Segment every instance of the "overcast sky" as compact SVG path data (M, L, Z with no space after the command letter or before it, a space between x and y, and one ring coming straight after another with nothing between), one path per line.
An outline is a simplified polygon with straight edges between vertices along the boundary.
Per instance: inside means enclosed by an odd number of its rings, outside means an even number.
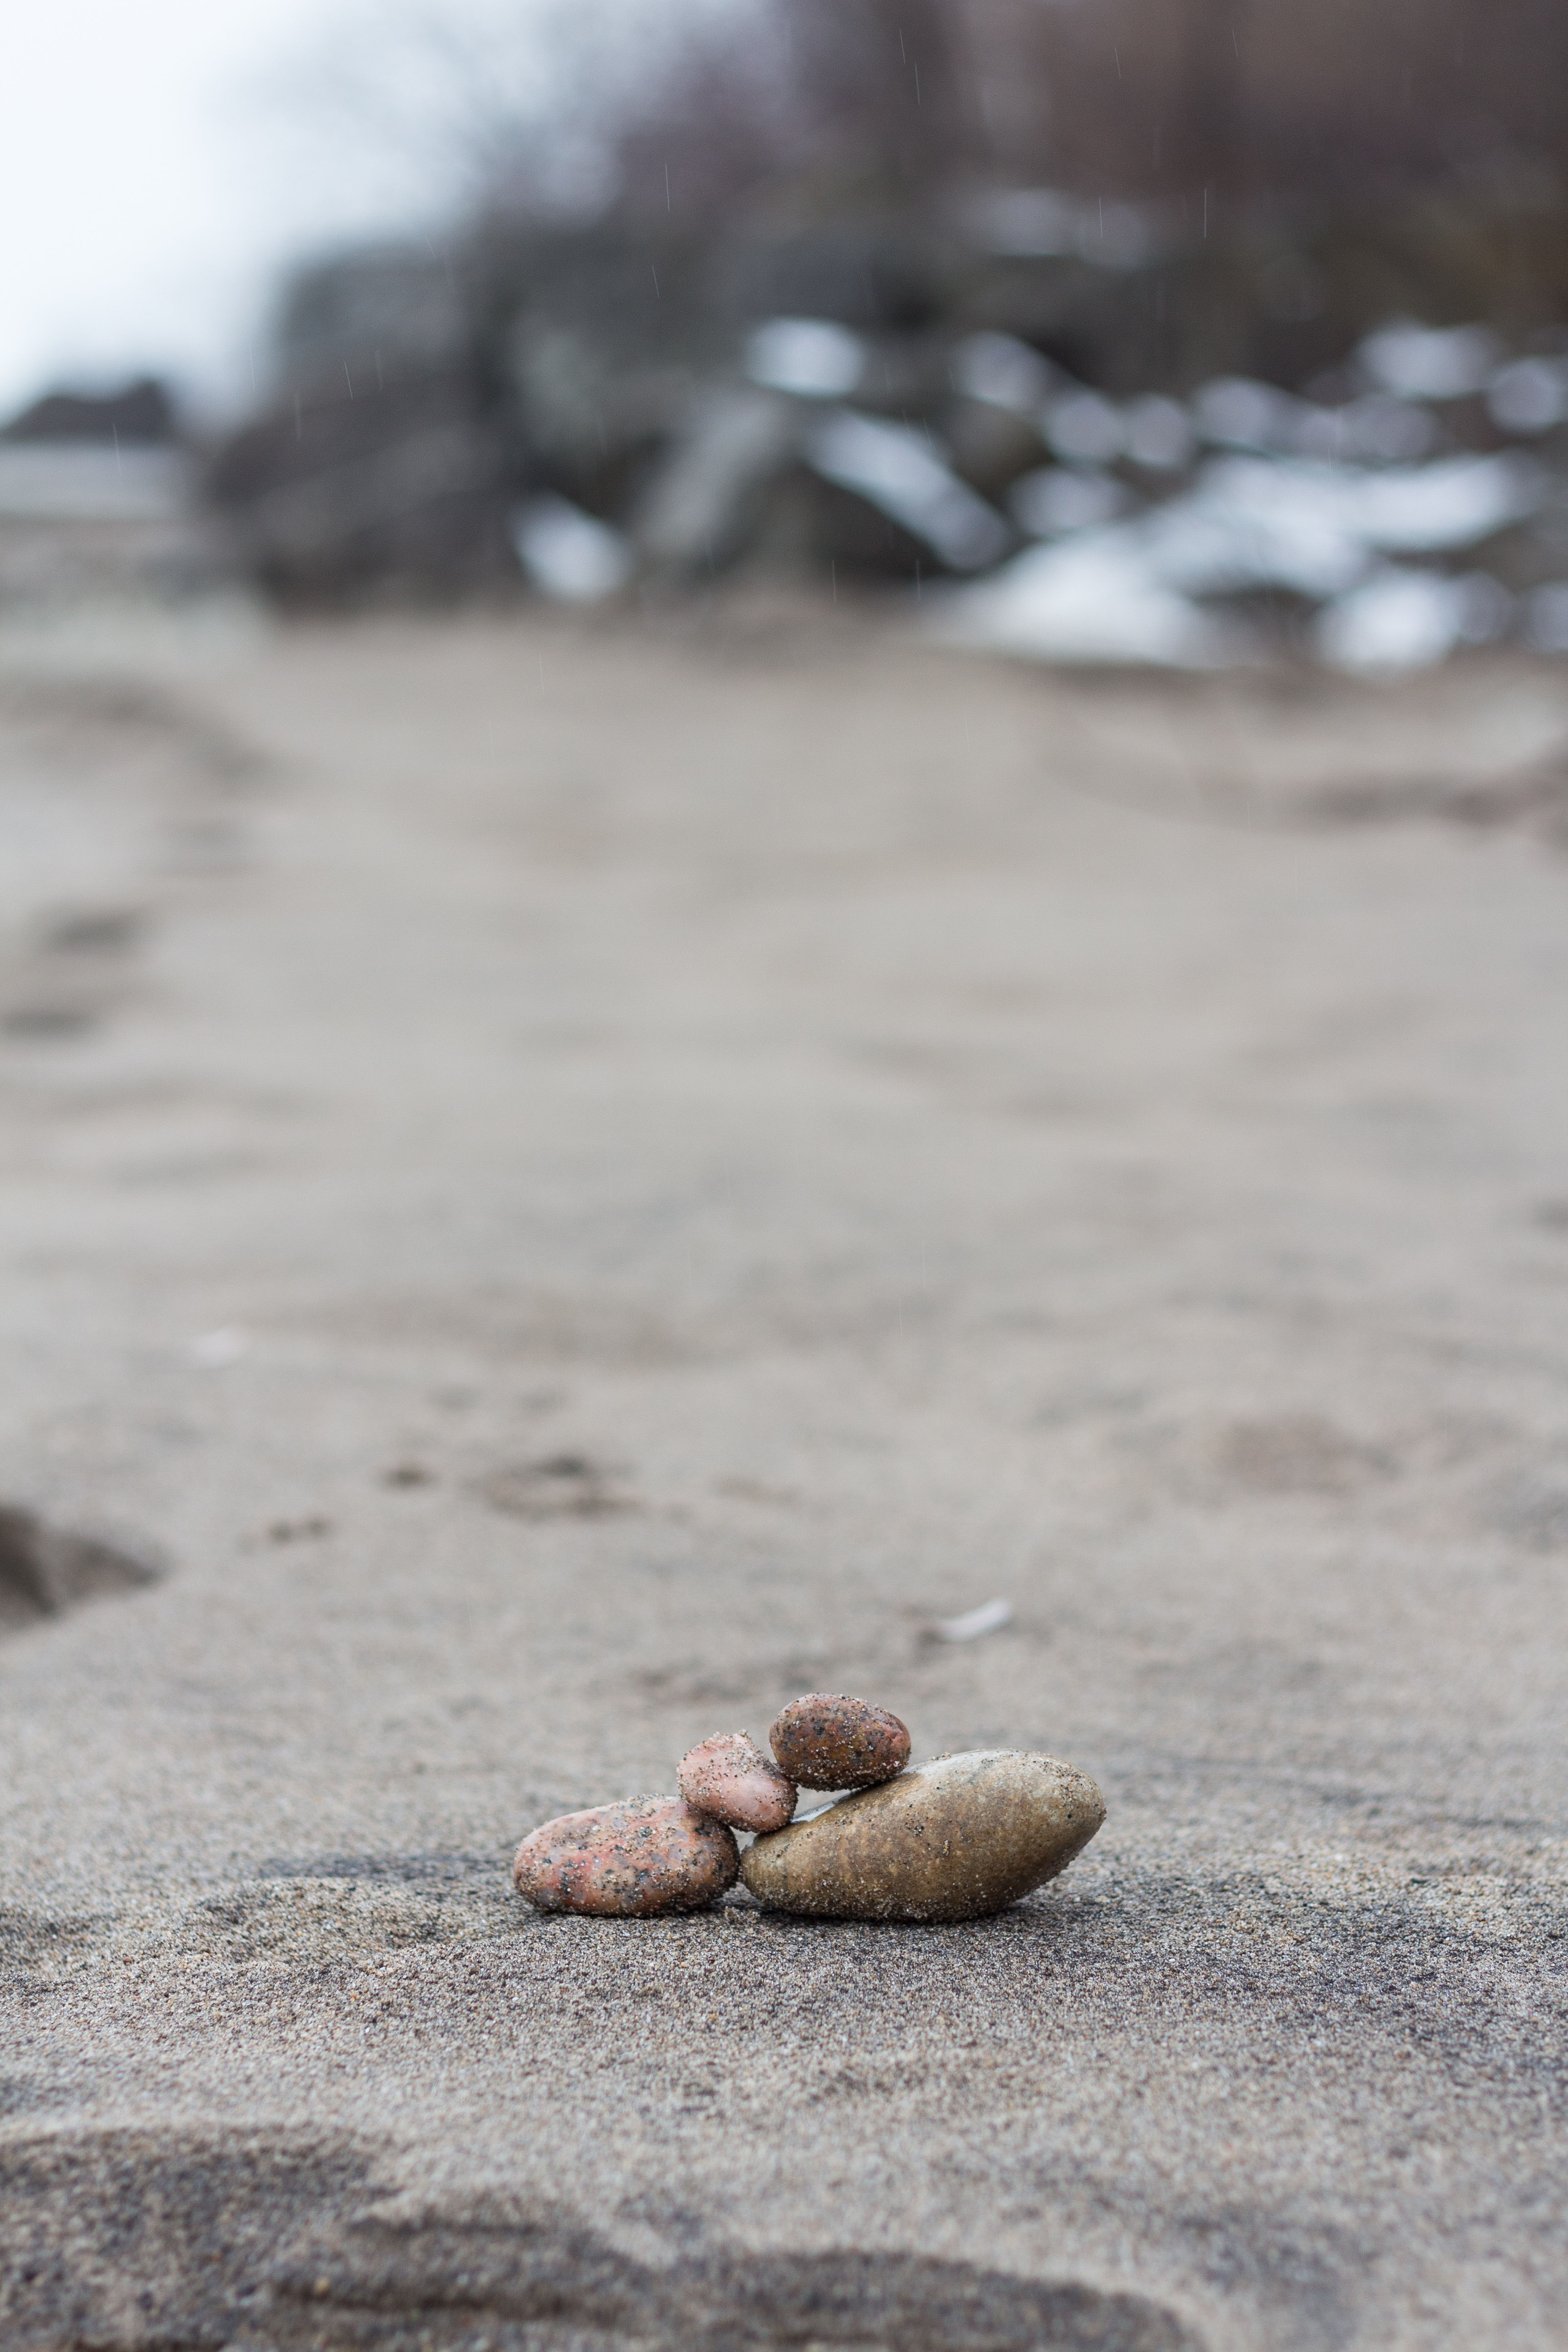
M374 229L439 229L486 138L499 124L546 152L536 134L547 123L557 199L583 202L602 160L591 118L617 88L637 88L664 47L700 14L728 18L752 0L13 0L0 52L0 420L48 385L103 386L142 368L169 374L198 408L236 408L264 365L266 301L286 260Z
M300 85L307 60L350 15L344 0L47 0L8 10L0 71L0 417L51 382L99 383L140 366L179 371L205 397L236 393L247 369L246 344L271 272L289 251L413 211L412 194L385 173L331 169L321 139L308 163L288 134L286 91Z

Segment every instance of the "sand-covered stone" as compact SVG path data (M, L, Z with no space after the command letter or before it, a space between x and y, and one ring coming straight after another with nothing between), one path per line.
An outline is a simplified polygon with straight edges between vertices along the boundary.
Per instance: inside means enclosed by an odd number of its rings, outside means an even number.
M513 1875L519 1893L538 1910L615 1916L643 1916L701 1907L735 1883L739 1854L732 1831L677 1798L649 1796L569 1813L542 1824L521 1843L514 1858Z
M781 1770L794 1782L816 1790L864 1789L889 1780L904 1769L911 1748L908 1726L889 1711L848 1695L808 1694L789 1703L770 1727L770 1743Z
M956 1920L981 1916L1002 1909L1059 1873L1092 1837L1106 1815L1098 1786L1074 1766L1037 1752L980 1750L951 1755L903 1773L885 1785L865 1790L752 1844L742 1858L742 1875L750 1893L769 1907L817 1916L908 1921Z
M792 1821L797 1801L797 1787L746 1732L742 1731L712 1738L689 1749L678 1769L678 1785L683 1798L697 1810L733 1828L760 1832L773 1832Z

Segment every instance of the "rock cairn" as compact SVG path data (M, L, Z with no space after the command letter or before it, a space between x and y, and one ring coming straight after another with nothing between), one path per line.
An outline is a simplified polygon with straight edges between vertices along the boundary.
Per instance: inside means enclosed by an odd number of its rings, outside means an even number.
M711 1904L740 1879L762 1906L809 1916L933 1922L977 1918L1001 1910L1061 1872L1100 1827L1106 1810L1096 1783L1071 1765L1042 1754L1007 1750L968 1750L910 1768L910 1732L890 1711L846 1695L807 1694L786 1705L769 1731L770 1756L744 1731L716 1735L689 1750L678 1768L679 1797L647 1796L559 1816L533 1831L518 1849L512 1873L520 1894L539 1910L626 1917L693 1910ZM799 1790L850 1792L796 1821ZM742 1853L735 1832L752 1833Z

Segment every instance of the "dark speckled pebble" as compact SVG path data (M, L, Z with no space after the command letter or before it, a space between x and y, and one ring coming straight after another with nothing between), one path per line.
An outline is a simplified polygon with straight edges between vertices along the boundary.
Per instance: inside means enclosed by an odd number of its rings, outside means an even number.
M810 1694L786 1705L770 1729L770 1742L781 1770L794 1782L816 1790L862 1789L889 1780L903 1769L910 1753L910 1735L903 1721L887 1710L847 1695Z

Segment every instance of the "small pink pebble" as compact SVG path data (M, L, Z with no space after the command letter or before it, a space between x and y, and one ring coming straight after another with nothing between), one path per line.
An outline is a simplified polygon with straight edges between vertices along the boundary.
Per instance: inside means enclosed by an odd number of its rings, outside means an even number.
M782 1828L793 1819L798 1790L745 1731L712 1737L688 1752L678 1769L678 1785L683 1797L695 1810L733 1828L763 1832Z

